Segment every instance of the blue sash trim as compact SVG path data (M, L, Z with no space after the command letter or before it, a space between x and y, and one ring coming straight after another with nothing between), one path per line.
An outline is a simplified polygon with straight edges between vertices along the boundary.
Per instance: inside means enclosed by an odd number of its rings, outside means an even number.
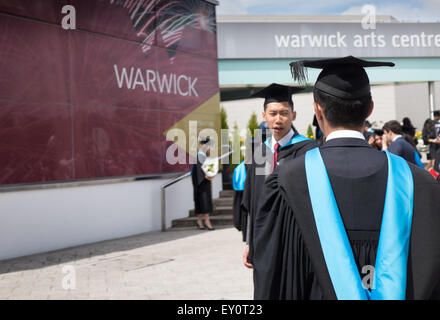
M414 151L415 157L415 161L416 165L417 165L422 168L424 169L424 166L418 153L415 149Z
M386 151L388 158L388 177L384 210L377 254L376 258L375 277L374 277L376 288L371 291L371 299L376 300L404 300L406 296L407 266L408 255L412 221L413 211L414 183L411 171L407 162L402 158Z
M376 260L373 291L369 291L363 287L361 279L348 238L319 149L315 148L307 152L305 158L305 165L308 187L317 230L327 267L337 298L341 300L394 299L405 299L406 287L406 272L413 206L413 178L408 165L404 159L386 152L388 160L388 178L383 217Z
M310 140L308 141L312 141L311 139L299 134L295 136L294 136L290 139L288 143L283 146L282 146L278 149L280 150L288 146L305 141ZM265 140L264 144L270 149L273 154L274 152L274 150L271 145L271 137L270 137Z
M245 182L247 173L244 161L243 161L234 169L232 181L233 179L233 186L234 190L239 191L243 191L244 189Z

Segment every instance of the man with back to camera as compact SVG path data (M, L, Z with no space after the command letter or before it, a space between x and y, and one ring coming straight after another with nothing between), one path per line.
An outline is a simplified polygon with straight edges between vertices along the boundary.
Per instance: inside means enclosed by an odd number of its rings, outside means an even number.
M402 127L399 122L395 120L391 120L384 124L383 129L384 132L383 137L387 146L388 151L403 158L407 161L417 165L422 168L425 166L421 163L420 157L416 149L408 142L403 138L402 133Z
M351 56L336 59L301 61L291 63L294 79L305 79L304 67L322 68L314 87L314 110L327 141L320 147L309 151L303 156L287 160L265 181L264 192L265 198L260 202L255 223L254 290L254 299L344 299L440 299L440 201L440 186L428 172L388 152L381 152L370 147L362 134L363 121L372 113L374 105L369 82L365 67L393 66L393 63L366 61Z
M262 197L262 191L265 179L285 158L293 158L306 152L306 151L316 147L316 144L311 140L299 134L291 124L296 118L296 113L291 95L304 89L298 88L273 83L251 96L264 98L264 109L262 116L270 131L271 135L262 143L256 145L252 157L252 161L248 167L243 193L242 208L247 214L246 241L247 245L243 257L243 262L246 267L252 268L253 246L254 233L253 232L253 226L255 214L259 199Z

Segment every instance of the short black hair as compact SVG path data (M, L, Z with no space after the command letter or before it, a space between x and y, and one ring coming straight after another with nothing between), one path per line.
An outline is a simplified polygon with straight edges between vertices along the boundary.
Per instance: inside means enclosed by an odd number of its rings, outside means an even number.
M396 134L401 134L402 132L402 128L401 124L397 121L396 120L392 120L387 122L386 122L383 127L383 130L386 131L391 131Z
M372 99L371 94L355 99L344 99L325 93L320 90L315 88L313 92L314 97L314 101L318 103L323 109L325 117L329 124L334 127L339 126L354 128L363 126L370 109Z
M440 110L435 110L433 113L434 116L440 116Z
M201 139L200 137L199 144L203 145L211 143L210 142L210 138L208 137L202 137Z

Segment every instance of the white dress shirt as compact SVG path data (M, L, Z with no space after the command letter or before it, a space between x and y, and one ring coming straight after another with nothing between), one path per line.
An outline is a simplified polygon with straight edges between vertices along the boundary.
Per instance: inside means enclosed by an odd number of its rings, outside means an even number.
M332 139L341 138L356 138L360 139L365 140L365 139L364 135L360 132L355 130L337 130L332 132L327 136L326 141L328 141Z
M398 135L394 137L392 141L393 142L397 140L398 138L402 137L402 135Z
M275 150L275 145L277 142L280 146L281 147L285 145L291 140L294 135L293 129L289 129L291 130L283 137L278 141L275 140L272 135L271 142L271 146L272 150Z

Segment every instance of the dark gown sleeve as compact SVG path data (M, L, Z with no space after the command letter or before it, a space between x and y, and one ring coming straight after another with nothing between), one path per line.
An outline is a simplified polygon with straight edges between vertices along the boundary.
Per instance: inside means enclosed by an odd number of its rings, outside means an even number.
M243 217L242 221L242 227L243 241L247 243L248 231L248 224L251 204L253 191L252 188L254 168L253 164L250 164L247 169L247 171L244 188L242 196L241 204L242 216Z
M266 180L264 200L262 199L254 227L254 298L258 300L301 299L311 298L311 294L316 300L321 298L318 285L312 285L315 281L312 269L311 262L303 241L301 232L289 206L283 196L279 191L277 181L277 170ZM312 288L318 288L318 292L312 292Z
M234 227L239 231L243 230L242 229L242 212L241 205L243 193L243 191L237 190L236 189L234 193L233 206L233 217Z
M202 170L202 166L205 160L205 157L201 155L197 155L197 162L194 169L195 170L196 176L195 182L197 186L199 186L206 180L204 171Z

